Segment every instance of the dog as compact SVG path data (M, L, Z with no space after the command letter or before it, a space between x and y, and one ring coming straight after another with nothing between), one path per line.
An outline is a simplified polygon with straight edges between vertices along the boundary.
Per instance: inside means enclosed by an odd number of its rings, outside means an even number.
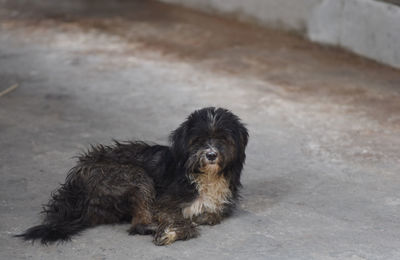
M198 225L214 225L220 223L223 218L229 216L237 203L241 186L240 178L246 156L245 151L249 137L247 129L238 117L228 110L221 108L209 107L194 111L170 136L170 146L151 144L140 142L116 142L110 146L99 145L93 146L85 153L78 157L77 165L70 170L64 184L52 193L50 201L43 208L44 219L42 224L30 228L17 236L30 241L40 240L42 244L66 241L83 230L97 225L127 222L131 222L129 235L153 235L153 242L157 245L168 245L177 240L186 240L198 236Z

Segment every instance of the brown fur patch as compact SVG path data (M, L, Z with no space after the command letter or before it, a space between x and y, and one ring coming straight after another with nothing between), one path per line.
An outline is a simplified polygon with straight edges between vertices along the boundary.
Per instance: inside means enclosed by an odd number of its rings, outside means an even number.
M200 174L192 175L192 180L195 184L198 191L199 195L191 204L187 206L182 209L182 213L185 218L191 218L195 216L199 215L205 212L212 213L221 213L223 209L224 204L229 203L232 196L232 194L229 188L229 181L221 174L219 174L220 169L218 164L208 164L202 169L201 169L203 173Z

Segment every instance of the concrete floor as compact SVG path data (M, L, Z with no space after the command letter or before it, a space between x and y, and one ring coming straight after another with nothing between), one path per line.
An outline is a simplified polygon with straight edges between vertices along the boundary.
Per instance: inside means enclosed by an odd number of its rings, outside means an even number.
M18 82L17 89L0 98L0 259L319 259L400 259L400 156L400 71L365 60L339 50L313 45L293 35L264 29L175 7L144 1L56 1L0 0L0 91ZM38 213L52 191L64 180L66 172L74 165L73 156L82 151L92 143L110 143L113 138L120 140L137 139L166 143L167 135L194 109L211 105L227 107L240 116L250 129L250 141L247 152L248 157L243 176L243 199L235 215L216 227L202 227L200 238L163 247L155 247L148 236L127 236L128 225L102 226L88 230L70 243L45 247L20 241L10 236L40 221Z

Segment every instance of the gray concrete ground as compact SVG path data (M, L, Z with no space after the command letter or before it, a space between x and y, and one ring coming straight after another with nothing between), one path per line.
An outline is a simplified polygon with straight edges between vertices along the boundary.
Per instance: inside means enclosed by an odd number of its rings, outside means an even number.
M319 47L294 36L148 1L30 1L0 0L0 91L18 82L17 89L0 98L0 259L330 259L400 259L400 171L400 72L351 55L336 49ZM148 236L127 236L128 225L103 226L91 229L66 244L45 247L20 241L11 236L40 221L38 213L52 191L64 180L67 170L74 165L73 156L93 143L110 143L113 137L120 140L137 139L165 143L168 134L194 109L211 105L227 107L240 116L250 129L250 141L247 152L248 158L243 177L243 199L235 215L215 227L202 227L199 238L165 247L154 246Z

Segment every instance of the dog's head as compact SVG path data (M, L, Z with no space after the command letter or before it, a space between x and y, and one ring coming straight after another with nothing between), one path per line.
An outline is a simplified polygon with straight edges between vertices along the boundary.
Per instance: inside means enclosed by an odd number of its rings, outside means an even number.
M226 109L210 107L197 110L190 115L170 136L171 148L179 167L185 169L186 173L208 173L206 172L225 173L235 171L239 176L245 159L245 150L248 140L248 134L247 130L238 117Z

